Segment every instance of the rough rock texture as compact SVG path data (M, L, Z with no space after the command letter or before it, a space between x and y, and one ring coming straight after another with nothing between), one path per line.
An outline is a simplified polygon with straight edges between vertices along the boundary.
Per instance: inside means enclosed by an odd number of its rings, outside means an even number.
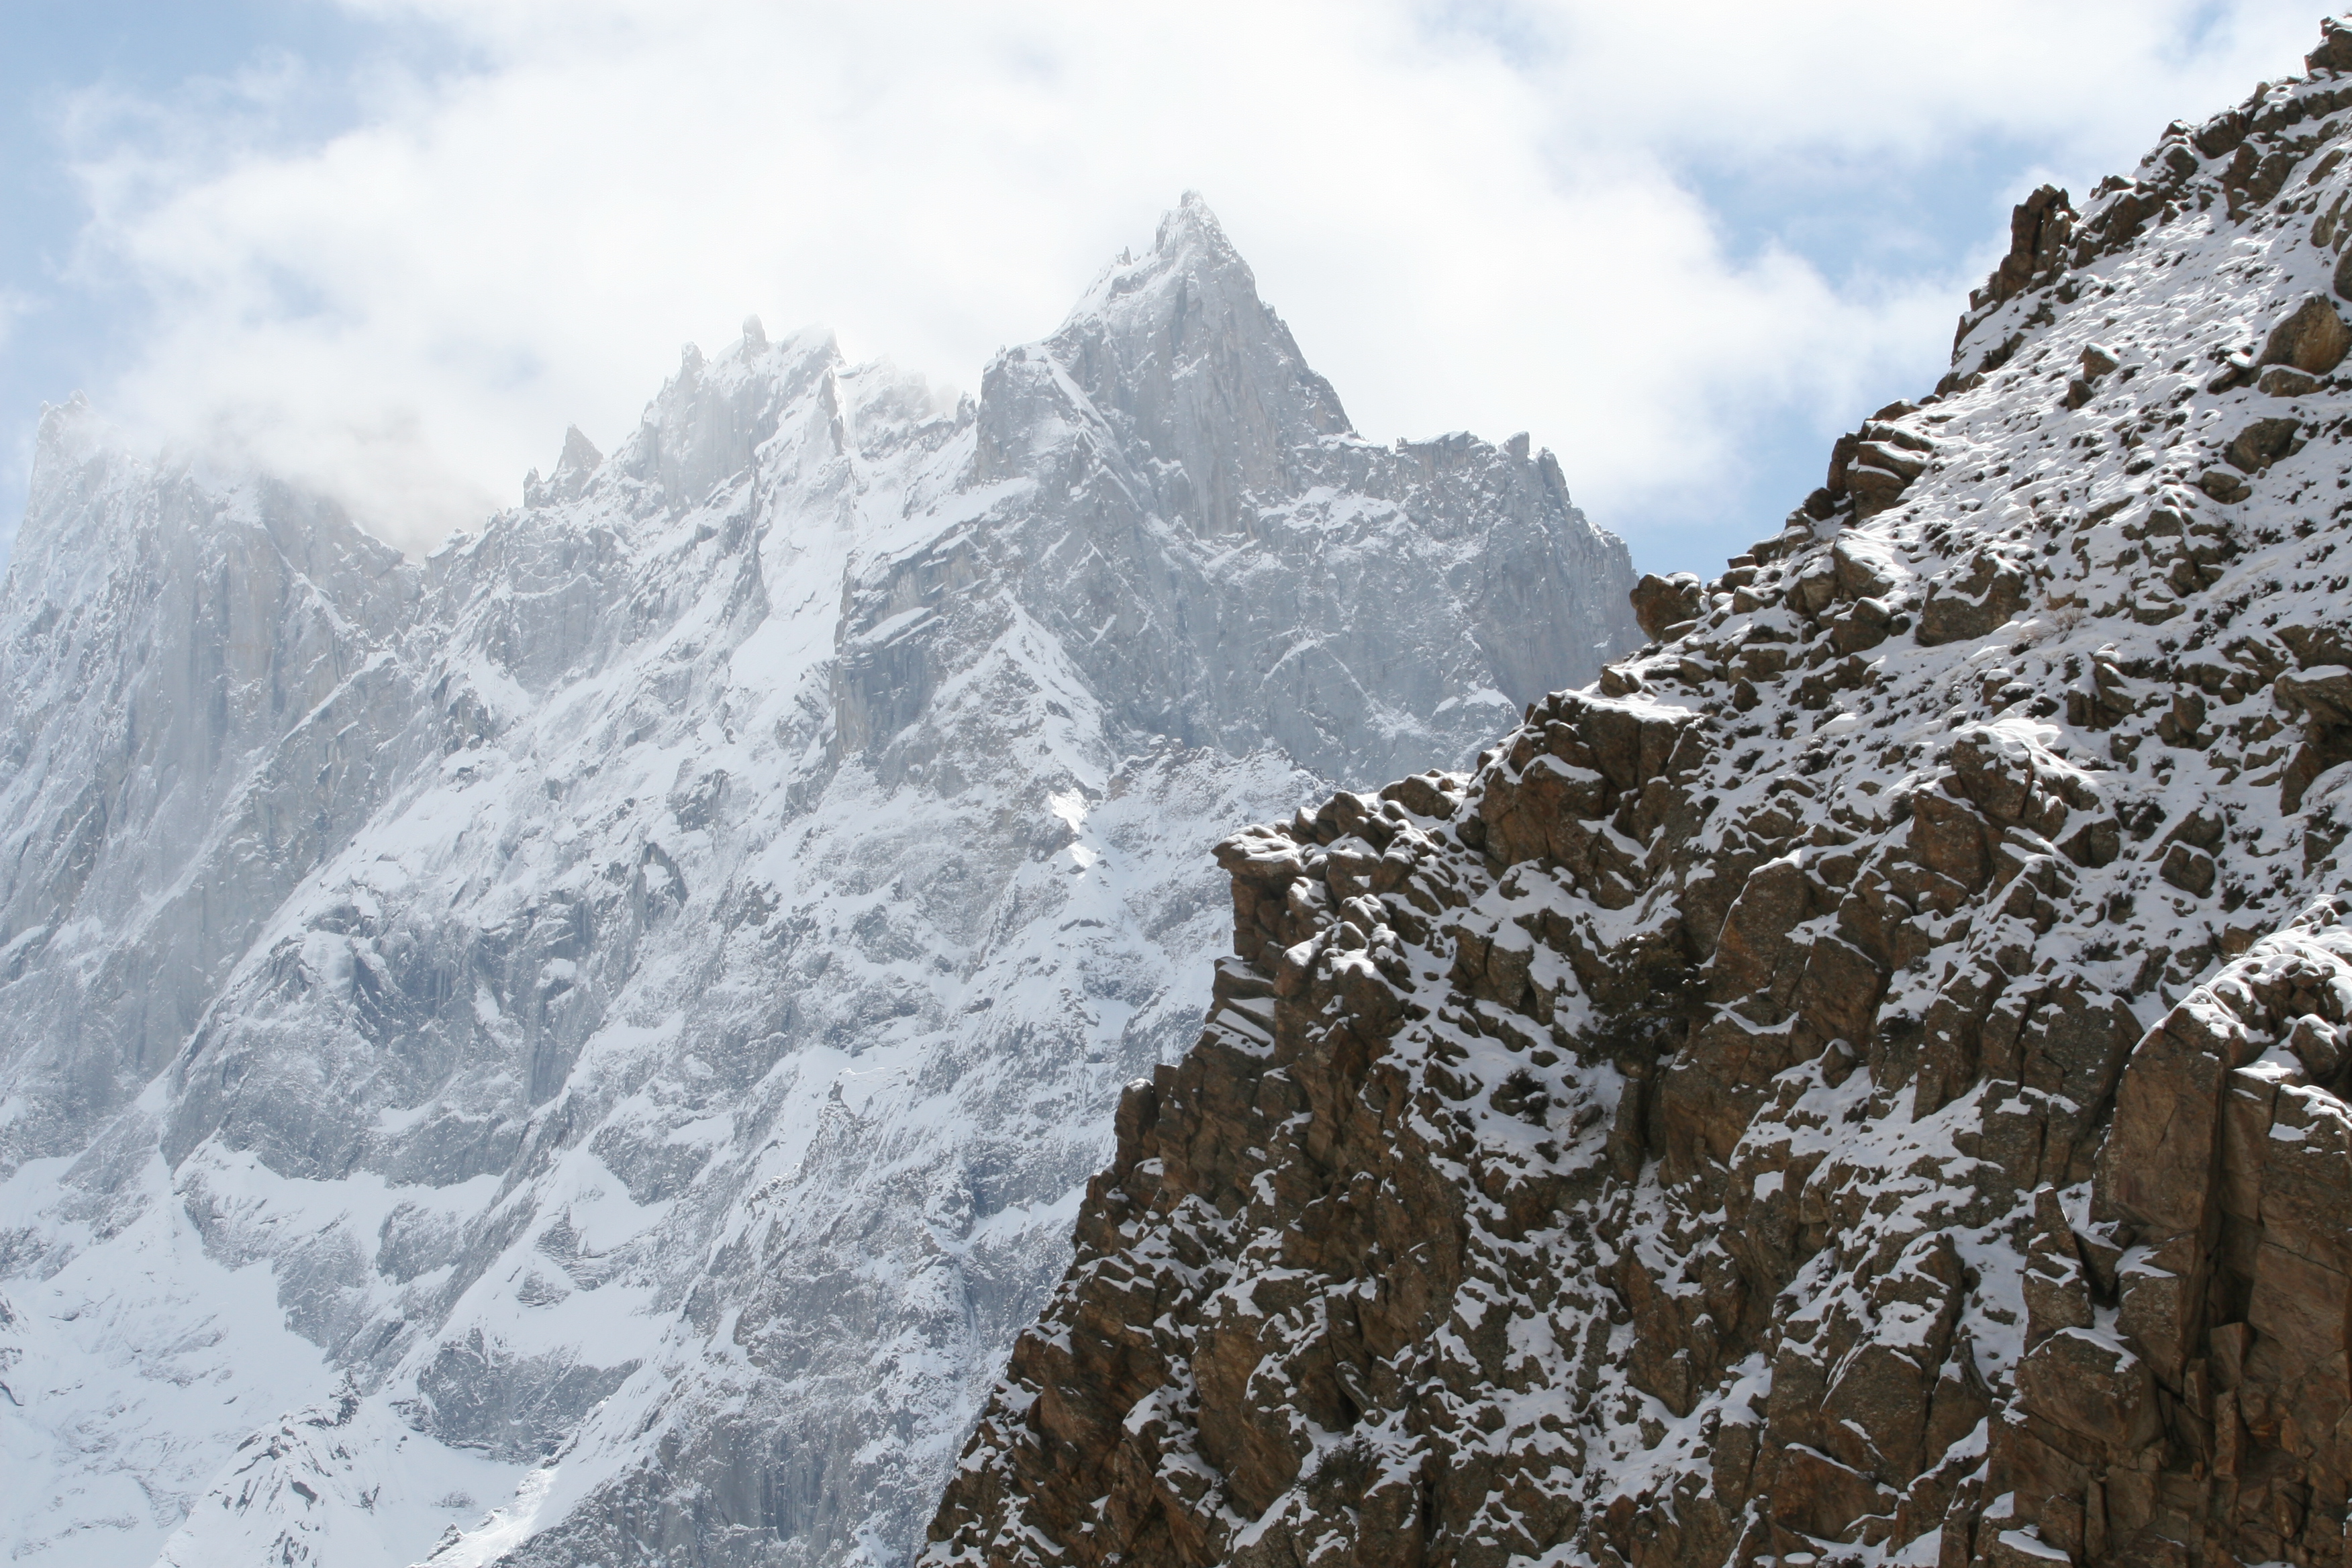
M1229 839L1235 940L1199 1044L1126 1092L1115 1160L1089 1186L1071 1272L1014 1352L934 1521L927 1564L1881 1563L2345 1563L2352 1462L2352 898L2343 845L2352 823L2352 389L2327 378L2347 334L2326 297L2352 223L2352 33L2333 23L2312 71L2164 144L2080 212L2050 189L2019 207L2011 251L1961 324L1952 375L1923 405L1895 404L1837 445L1827 486L1712 584L1645 578L1634 597L1653 647L1540 703L1467 773L1424 773ZM2252 384L2262 361L2304 377L2282 391Z
M394 1563L806 1564L904 1561L1010 1342L1065 1268L1077 1194L1106 1156L1119 1086L1181 1050L1206 997L1224 900L1205 847L1239 821L1436 758L1463 762L1523 703L1634 643L1624 550L1576 512L1550 455L1458 437L1383 447L1357 437L1203 205L1188 199L1143 256L1110 268L1055 336L996 359L975 402L841 356L823 332L696 352L609 457L575 431L520 507L412 565L282 486L123 456L79 405L51 412L0 616L0 1553L15 1563Z

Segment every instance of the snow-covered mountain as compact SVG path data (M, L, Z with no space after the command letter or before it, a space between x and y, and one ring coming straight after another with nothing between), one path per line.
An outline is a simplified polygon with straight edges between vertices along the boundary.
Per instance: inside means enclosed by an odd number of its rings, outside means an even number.
M1111 268L1052 338L996 358L974 402L882 364L848 365L821 332L688 355L635 433L607 458L576 432L520 507L411 565L324 505L265 479L126 456L80 403L49 412L0 614L0 1541L28 1564L884 1563L912 1547L1003 1355L1063 1269L1083 1184L1108 1153L1118 1088L1190 1042L1232 911L1206 849L1233 826L1392 773L1465 759L1529 701L1634 643L1625 551L1574 510L1551 456L1457 436L1386 447L1359 438L1199 200L1187 197L1143 258Z
M2009 252L1960 321L1951 370L1932 395L1885 407L1832 449L1825 485L1717 578L1645 578L1635 592L1651 643L1582 689L1544 698L1467 772L1347 794L1225 842L1236 921L1201 1041L1127 1092L1115 1158L1081 1204L1074 1267L1013 1352L934 1521L925 1568L1931 1568L2336 1567L2352 1538L2352 17L2329 19L2306 70L2162 142L2081 205L2045 186L2015 210Z

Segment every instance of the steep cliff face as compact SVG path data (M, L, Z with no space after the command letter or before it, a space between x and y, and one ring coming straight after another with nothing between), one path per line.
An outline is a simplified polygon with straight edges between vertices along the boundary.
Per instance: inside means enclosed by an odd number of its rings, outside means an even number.
M689 353L639 427L607 458L575 431L520 507L411 566L281 487L112 454L79 411L53 416L0 614L0 698L9 716L0 887L0 1539L11 1562L179 1564L809 1564L904 1561L1012 1338L1064 1268L1077 1193L1106 1156L1119 1085L1179 1053L1205 999L1224 902L1204 849L1229 826L1432 756L1465 761L1522 701L1634 644L1624 550L1575 511L1548 456L1460 437L1400 450L1359 438L1196 198L1170 215L1148 254L1111 268L1054 338L1000 356L975 403L882 364L850 365L821 331Z
M420 574L330 507L264 479L226 486L185 467L157 474L110 449L88 407L78 400L46 415L26 522L13 549L11 581L46 586L0 600L0 818L9 825L0 886L0 966L15 1011L42 1023L0 1035L0 1068L11 1091L0 1124L5 1163L77 1144L89 1124L120 1109L173 1058L267 910L380 802L390 780L375 752L405 721L412 696L394 650L419 591Z
M1835 447L1826 486L1717 580L1645 578L1634 595L1653 643L1582 689L1544 698L1468 773L1423 773L1228 840L1235 936L1198 1044L1125 1092L1116 1154L1079 1211L1077 1258L990 1401L932 1527L928 1564L1983 1563L2342 1563L2352 1478L2352 622L2343 548L2352 534L2352 29L2330 22L2305 79L2273 85L2205 126L2176 125L2132 178L2109 180L2082 211L2051 189L2019 207L2011 253L1972 303L1937 395L1885 409Z

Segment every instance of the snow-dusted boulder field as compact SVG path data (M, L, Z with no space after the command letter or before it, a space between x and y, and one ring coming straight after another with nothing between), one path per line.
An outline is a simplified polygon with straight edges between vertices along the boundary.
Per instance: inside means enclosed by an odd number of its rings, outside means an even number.
M1635 644L1626 552L1574 510L1551 455L1458 436L1384 447L1358 437L1202 205L1188 197L1142 258L1110 268L1055 335L993 361L973 401L882 364L850 365L815 332L687 359L610 458L575 433L523 504L412 564L285 485L121 452L79 402L47 415L0 622L0 1553L28 1565L886 1564L908 1557L1004 1354L1064 1269L1085 1181L1108 1158L1119 1087L1176 1056L1196 1033L1231 912L1210 848L1236 824L1471 753L1534 700Z

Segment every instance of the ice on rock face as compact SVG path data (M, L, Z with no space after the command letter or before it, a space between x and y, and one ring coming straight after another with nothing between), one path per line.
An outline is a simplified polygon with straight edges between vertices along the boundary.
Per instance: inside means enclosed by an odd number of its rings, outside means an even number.
M1198 198L1186 198L1144 258L1108 271L1052 339L998 357L975 403L883 364L848 365L825 332L743 339L682 367L609 457L575 430L524 504L412 566L285 486L120 456L81 406L52 412L0 616L6 848L0 868L0 1443L16 1477L0 1527L21 1563L848 1563L904 1559L1013 1337L1066 1265L1076 1198L1107 1152L1118 1086L1188 1045L1232 914L1207 847L1233 826L1402 770L1459 763L1527 694L1585 679L1633 634L1623 548L1577 513L1551 461L1462 437L1388 448L1358 438Z

